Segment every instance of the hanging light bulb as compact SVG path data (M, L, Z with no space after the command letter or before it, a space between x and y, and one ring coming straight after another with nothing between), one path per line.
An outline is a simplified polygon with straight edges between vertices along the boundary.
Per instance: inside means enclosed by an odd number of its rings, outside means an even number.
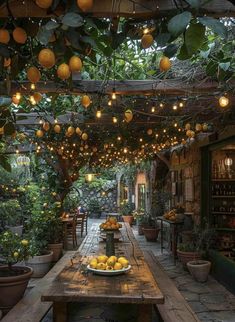
M151 111L153 114L155 111L155 106L152 106Z
M17 92L15 96L17 100L20 100L21 98L21 93L19 92Z
M173 110L177 110L178 108L177 104L174 104L172 108Z
M184 103L182 102L181 102L179 103L179 107L182 107L180 108L184 107Z
M117 96L116 98L116 93L115 88L113 88L112 97L111 95L112 100L116 100Z
M113 123L117 123L118 121L117 117L113 116L112 119Z
M146 27L143 31L143 34L148 34L150 32L149 28Z
M30 99L30 103L33 105L36 105L36 100L35 100L33 95L31 95L29 101Z
M100 108L98 108L96 112L96 116L97 118L101 118L102 114Z
M109 100L108 102L108 106L112 106L112 100Z
M221 96L219 99L219 104L221 107L225 107L228 106L229 102L229 99L225 96Z
M163 105L165 104L161 103L159 105L161 108L165 106Z
M32 83L30 87L32 89L30 90L35 90L36 87L34 83Z

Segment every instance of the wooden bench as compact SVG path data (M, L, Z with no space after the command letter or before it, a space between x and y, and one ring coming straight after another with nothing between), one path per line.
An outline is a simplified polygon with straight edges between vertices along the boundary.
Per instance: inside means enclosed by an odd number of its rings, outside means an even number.
M169 277L162 266L156 258L151 251L145 251L144 254L145 259L151 269L152 273L156 280L160 289L164 296L165 300L164 304L159 304L155 307L160 315L164 322L200 322L197 316L193 311L182 295L176 287L173 281Z
M40 322L50 309L53 303L47 302L41 302L41 295L45 290L51 284L54 279L68 263L74 255L76 251L68 251L53 267L44 277L37 282L36 286L31 289L23 298L23 299L18 302L10 312L1 319L1 322L17 322Z

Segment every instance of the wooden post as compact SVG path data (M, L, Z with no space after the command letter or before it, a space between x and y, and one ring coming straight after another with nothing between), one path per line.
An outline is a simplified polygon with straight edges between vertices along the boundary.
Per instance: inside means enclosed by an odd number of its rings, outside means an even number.
M61 302L53 302L53 322L67 322L67 303Z
M106 232L106 254L107 256L111 256L115 255L115 249L114 236L114 232Z

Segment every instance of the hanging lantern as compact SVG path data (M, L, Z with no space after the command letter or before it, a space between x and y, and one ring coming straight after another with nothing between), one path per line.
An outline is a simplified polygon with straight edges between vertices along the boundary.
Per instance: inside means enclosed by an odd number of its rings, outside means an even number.
M17 162L17 166L29 166L30 164L30 158L24 155L19 155L21 156L17 157L16 164Z

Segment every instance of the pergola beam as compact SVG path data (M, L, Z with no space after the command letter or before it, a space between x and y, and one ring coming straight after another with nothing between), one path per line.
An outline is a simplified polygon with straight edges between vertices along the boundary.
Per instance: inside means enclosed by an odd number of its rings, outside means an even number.
M149 19L159 17L164 17L172 14L179 8L187 8L187 2L180 0L171 1L173 0L130 0L120 1L116 0L112 1L108 0L102 0L102 5L100 5L100 0L94 0L94 6L89 14L96 17L107 17L105 18L121 17L141 19ZM21 1L17 0L9 0L9 6L10 10L14 17L20 18L31 17L35 17L45 18L55 16L48 11L42 9L37 6L34 1L30 0ZM235 7L229 0L213 0L200 8L200 14L206 14L209 16L222 17L226 16L235 17ZM5 4L0 7L0 18L4 17L6 18L10 15ZM55 14L58 15L63 14L63 8L58 8Z
M42 82L37 83L36 90L42 93L72 94L77 95L86 93L93 94L111 94L114 87L118 95L152 95L159 94L177 96L195 94L193 95L208 94L219 93L219 85L216 81L211 81L189 84L174 80L134 80L112 81L106 81L108 82L91 80L74 80L71 87L68 88L67 84L52 82L54 81ZM31 83L27 81L17 82L12 81L10 95L15 94L18 90L23 94L30 94L32 91L30 87ZM0 81L0 89L2 89L2 94L6 94L5 87L5 83Z

